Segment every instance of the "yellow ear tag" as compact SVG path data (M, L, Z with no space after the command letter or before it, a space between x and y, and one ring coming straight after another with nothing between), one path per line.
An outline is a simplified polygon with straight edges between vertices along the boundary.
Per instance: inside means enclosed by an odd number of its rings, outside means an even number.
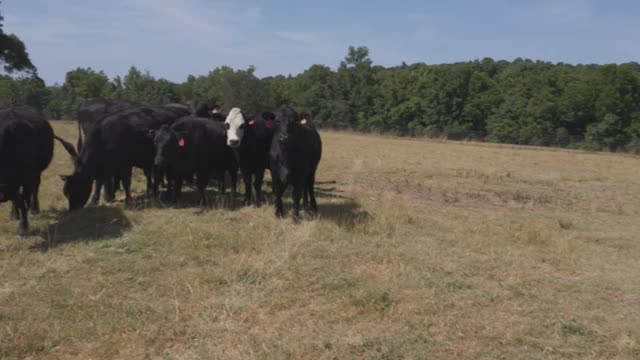
M305 119L303 119L299 122L304 125L305 124L307 123L307 120Z

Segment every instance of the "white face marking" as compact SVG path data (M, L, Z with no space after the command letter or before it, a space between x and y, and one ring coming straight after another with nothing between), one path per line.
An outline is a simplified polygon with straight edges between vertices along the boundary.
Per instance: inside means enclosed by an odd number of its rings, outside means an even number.
M245 121L239 108L234 108L230 110L230 111L225 121L227 127L227 145L234 148L240 146L242 139L244 131L244 127Z

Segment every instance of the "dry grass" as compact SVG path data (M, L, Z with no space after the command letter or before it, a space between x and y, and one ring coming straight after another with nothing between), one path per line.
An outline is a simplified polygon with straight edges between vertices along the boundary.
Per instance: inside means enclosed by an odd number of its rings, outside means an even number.
M551 359L640 359L640 163L635 157L462 143L423 141L327 132L322 134L326 149L319 171L320 219L294 226L290 220L277 221L272 207L211 210L201 214L195 208L163 209L161 203L124 211L122 204L95 208L68 215L57 174L70 171L69 159L58 146L53 164L45 173L42 195L43 214L32 221L34 235L24 242L15 238L17 223L0 222L0 359L135 359L285 358L446 359L460 358ZM70 139L76 138L71 122L54 123L57 132ZM144 186L138 177L134 189L141 194ZM3 205L0 218L7 219L9 208Z

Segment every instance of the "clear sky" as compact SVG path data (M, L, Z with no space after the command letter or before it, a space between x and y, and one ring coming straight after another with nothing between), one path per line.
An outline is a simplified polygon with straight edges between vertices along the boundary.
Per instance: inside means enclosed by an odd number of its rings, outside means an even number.
M518 57L569 63L600 63L640 61L640 1L636 0L469 0L429 1L425 0L365 1L334 0L294 1L241 0L233 1L195 0L3 0L0 10L5 18L5 31L16 33L26 44L32 60L47 83L63 82L66 72L77 67L88 67L104 71L111 77L125 74L131 65L150 71L153 76L181 82L190 74L201 75L222 64L241 69L255 64L258 76L297 74L313 64L323 64L335 68L346 54L349 45L368 46L374 63L386 66L398 65L402 62L450 63L488 57L511 60Z

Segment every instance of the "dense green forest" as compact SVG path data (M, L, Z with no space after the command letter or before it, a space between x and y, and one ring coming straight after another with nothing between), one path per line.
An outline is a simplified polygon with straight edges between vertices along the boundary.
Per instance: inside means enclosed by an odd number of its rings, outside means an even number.
M636 152L640 150L640 65L636 63L601 65L575 65L518 59L510 62L487 59L452 64L430 65L419 63L388 68L373 65L366 47L350 47L345 58L335 69L322 65L313 65L301 74L260 78L255 75L255 68L235 69L225 66L217 68L205 75L188 77L182 84L156 78L133 67L124 77L109 78L104 72L88 68L79 68L68 72L63 85L47 86L36 74L0 77L0 105L26 103L40 108L52 119L73 119L78 105L84 98L100 96L153 104L172 102L186 103L193 99L216 101L226 110L236 105L250 111L275 108L287 102L301 111L309 112L318 126L395 134L406 136L425 136L519 144L544 145L591 149L623 150Z

